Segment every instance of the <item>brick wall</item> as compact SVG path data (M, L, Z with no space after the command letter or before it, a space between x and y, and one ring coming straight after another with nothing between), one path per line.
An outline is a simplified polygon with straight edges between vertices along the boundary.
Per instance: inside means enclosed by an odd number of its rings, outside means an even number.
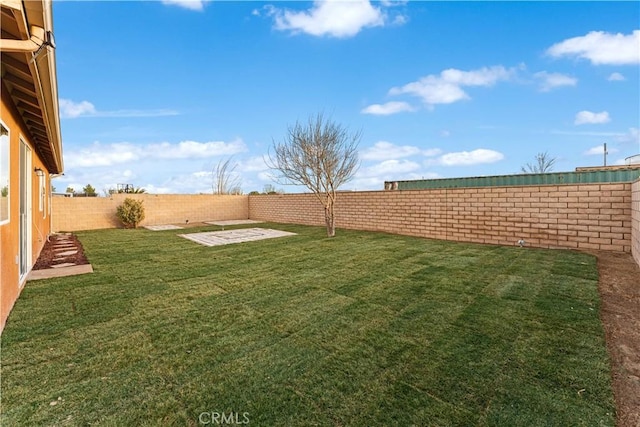
M448 240L496 244L513 245L520 239L524 239L527 245L536 247L590 249L631 252L633 246L635 259L640 265L640 181L633 184L633 204L631 183L467 188L397 191L339 192L336 210L338 227L354 229L378 231ZM175 195L155 195L141 194L130 196L144 201L146 217L141 225L165 224L230 219L250 219L310 225L324 225L322 206L313 194L256 195L252 196ZM127 195L121 194L106 198L53 198L53 231L67 231L120 227L114 211Z
M631 252L631 183L605 183L600 184L465 188L403 191L339 192L336 210L338 227L345 228L378 231L448 240L496 244L513 245L522 238L528 246L551 248L573 248ZM310 194L249 196L249 218L258 220L315 225L323 225L323 210L316 198Z
M640 179L632 184L631 208L632 226L631 238L632 252L633 256L637 264L640 266Z
M116 216L116 208L123 202L126 197L142 200L145 211L145 218L141 225L177 224L184 223L187 219L191 222L198 222L214 220L239 219L248 219L248 196L193 195L116 194L110 197L78 198L52 197L52 218L54 231L72 231L121 227L120 223Z

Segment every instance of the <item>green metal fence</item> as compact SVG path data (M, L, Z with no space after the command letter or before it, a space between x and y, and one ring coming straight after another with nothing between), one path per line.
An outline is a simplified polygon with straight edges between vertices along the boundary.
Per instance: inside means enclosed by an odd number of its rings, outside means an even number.
M532 174L522 174L490 176L435 179L399 181L385 181L385 190L412 190L445 188L490 187L541 185L576 184L603 183L626 182L633 182L640 177L640 165L636 168L609 170L583 171Z

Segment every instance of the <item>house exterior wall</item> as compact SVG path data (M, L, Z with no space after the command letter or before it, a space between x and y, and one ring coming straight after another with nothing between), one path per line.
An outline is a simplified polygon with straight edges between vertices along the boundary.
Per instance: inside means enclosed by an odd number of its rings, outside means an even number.
M19 180L20 140L24 141L31 148L31 185L29 189L31 204L31 224L29 225L31 238L31 248L29 266L33 265L43 247L50 230L48 196L50 185L47 169L30 140L28 132L4 85L1 89L0 120L9 131L9 196L8 200L9 222L0 225L0 331L2 331L10 311L18 297L24 285L24 279L20 281L18 264L16 260L19 253L19 196L20 184ZM45 173L45 192L43 211L40 210L40 184L39 179L34 172L34 168L41 168Z
M640 267L640 178L632 184L631 207L631 218L632 228L631 237L632 253L636 262Z
M357 192L339 192L336 206L336 226L342 228L377 231L447 240L493 244L514 245L523 238L527 246L549 248L590 249L623 252L631 252L631 183L606 183L602 184L496 187L420 190ZM324 225L322 206L313 194L249 195L249 218L257 220L314 225Z
M109 197L52 197L52 203L53 231L74 231L94 229L115 228L122 226L116 216L116 209L128 197L142 201L145 212L145 218L140 225L181 224L189 220L190 223L215 220L249 219L248 202L248 195L164 195L142 194L115 194Z

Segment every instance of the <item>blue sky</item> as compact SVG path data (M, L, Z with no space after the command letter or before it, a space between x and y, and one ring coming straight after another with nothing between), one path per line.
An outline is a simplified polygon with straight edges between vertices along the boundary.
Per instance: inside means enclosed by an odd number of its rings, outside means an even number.
M274 140L281 141L289 126L319 112L354 131L362 131L359 154L362 163L354 179L344 189L382 189L385 180L457 177L516 173L540 151L557 158L556 172L603 164L602 143L608 143L608 164L623 163L625 157L640 153L640 7L638 2L445 2L361 1L274 2L173 0L128 2L53 2L65 175L53 181L58 191L92 184L99 192L124 182L154 193L212 193L212 169L231 156L244 191L262 190L268 183L291 193L302 189L276 184L263 160Z

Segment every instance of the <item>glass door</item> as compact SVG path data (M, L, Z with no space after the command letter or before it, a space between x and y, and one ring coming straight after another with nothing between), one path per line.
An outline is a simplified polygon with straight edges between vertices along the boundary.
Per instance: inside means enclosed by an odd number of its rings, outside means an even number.
M31 266L31 205L32 201L31 194L31 150L24 141L20 141L20 159L19 184L20 188L19 195L19 265L20 283L25 278Z

